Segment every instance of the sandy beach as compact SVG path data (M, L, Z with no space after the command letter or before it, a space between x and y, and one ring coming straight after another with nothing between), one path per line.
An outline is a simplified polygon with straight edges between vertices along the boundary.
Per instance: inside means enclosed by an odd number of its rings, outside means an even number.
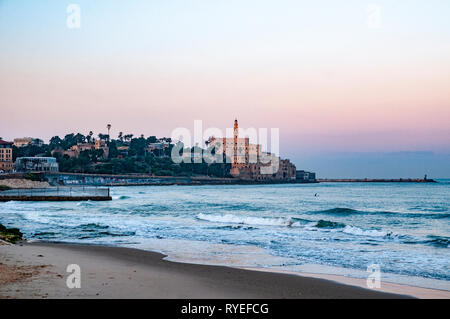
M179 263L163 260L164 255L157 253L134 249L88 245L75 245L44 243L25 243L18 245L0 245L0 297L6 298L195 298L403 298L407 296L385 293L339 283L334 281L288 274L255 271L218 266L213 266ZM68 289L66 279L71 274L66 271L69 264L78 264L81 270L81 288Z

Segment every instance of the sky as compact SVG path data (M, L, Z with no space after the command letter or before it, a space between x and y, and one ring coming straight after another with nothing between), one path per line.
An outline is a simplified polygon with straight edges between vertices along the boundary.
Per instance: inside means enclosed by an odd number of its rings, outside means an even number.
M70 132L106 133L106 123L112 123L112 136L119 132L169 137L175 128L184 127L193 130L194 120L202 120L204 127L230 128L236 116L243 128L280 128L280 155L291 159L299 169L315 170L321 177L420 177L427 173L433 177L450 177L450 30L450 0L380 0L324 0L312 1L290 0L128 0L63 1L43 0L0 0L0 136L8 140L25 136L40 137L46 140L55 135L62 136ZM80 7L80 28L69 28L67 8L73 2Z

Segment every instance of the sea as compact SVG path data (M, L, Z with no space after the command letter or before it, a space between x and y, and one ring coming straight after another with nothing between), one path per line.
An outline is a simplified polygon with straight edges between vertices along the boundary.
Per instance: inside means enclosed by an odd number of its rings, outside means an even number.
M65 242L87 244L97 244L137 248L165 253L169 260L184 262L295 272L332 274L364 279L376 265L386 281L450 291L450 180L442 180L435 183L334 183L266 185L144 186L111 187L112 201L102 202L12 202L0 203L0 222L6 226L19 228L29 241Z

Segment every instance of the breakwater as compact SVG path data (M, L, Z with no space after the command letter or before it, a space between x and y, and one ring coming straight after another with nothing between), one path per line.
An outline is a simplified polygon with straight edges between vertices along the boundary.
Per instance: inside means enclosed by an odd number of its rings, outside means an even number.
M0 202L17 201L105 201L112 200L110 193L109 188L85 187L52 187L40 189L14 189L2 191L0 193Z
M17 201L58 201L56 202L65 201L109 201L113 199L109 196L30 196L0 196L0 202Z
M436 181L432 179L418 179L410 178L388 179L369 179L365 178L367 179L318 179L318 182L345 182L364 183L362 182L371 183L436 183Z

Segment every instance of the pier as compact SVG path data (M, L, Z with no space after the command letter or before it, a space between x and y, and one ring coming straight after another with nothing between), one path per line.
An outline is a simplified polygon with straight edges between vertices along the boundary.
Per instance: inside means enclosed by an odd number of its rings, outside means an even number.
M339 183L337 182L359 183L436 183L436 181L432 179L416 179L412 178L386 179L370 179L366 178L364 179L319 179L316 181L321 182L334 182Z
M112 200L109 188L85 187L50 187L52 188L32 189L14 189L2 191L0 193L0 202L15 201L89 201L107 201Z

